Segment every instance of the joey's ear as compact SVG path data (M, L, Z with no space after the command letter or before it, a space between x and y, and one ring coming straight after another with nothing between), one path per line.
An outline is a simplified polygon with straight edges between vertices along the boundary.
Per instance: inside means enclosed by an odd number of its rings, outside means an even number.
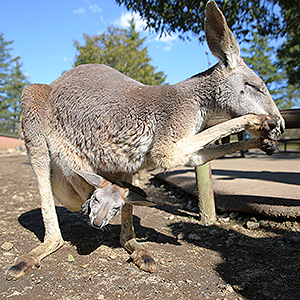
M149 201L145 198L143 197L139 194L132 191L129 191L129 193L124 201L129 204L140 206L155 206L156 204Z
M225 18L223 14L214 1L210 0L206 6L206 14L205 29L206 39L209 47L212 52L225 66L229 66L229 68L234 69L237 65L240 59L240 49L238 44L233 34L229 28L226 22Z
M102 176L92 173L90 173L83 171L73 169L73 171L83 178L84 180L92 186L96 188L101 186L105 181L105 180Z

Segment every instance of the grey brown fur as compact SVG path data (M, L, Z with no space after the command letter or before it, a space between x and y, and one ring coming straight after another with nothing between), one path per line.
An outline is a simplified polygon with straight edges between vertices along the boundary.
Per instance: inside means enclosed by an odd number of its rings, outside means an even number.
M276 148L276 143L284 129L284 122L265 85L252 70L248 68L240 57L239 47L223 16L214 1L209 1L206 10L206 33L208 44L213 54L219 58L219 62L207 71L177 84L169 86L146 86L107 66L94 64L79 66L69 71L49 85L31 85L24 89L22 96L23 128L29 158L36 175L41 196L42 212L46 230L44 243L25 255L20 256L15 265L7 272L7 279L14 279L20 277L39 264L40 260L60 247L63 243L55 211L54 196L70 211L80 211L83 204L86 212L95 209L90 216L95 224L101 227L118 211L122 210L121 243L132 254L133 260L141 269L152 272L157 268L152 254L136 242L132 220L132 204L143 204L143 198L129 199L136 194L119 182L131 182L131 174L144 167L154 166L167 169L181 165L196 166L228 153L249 148L260 148L270 155ZM247 129L259 138L223 146L210 146L214 141L227 135ZM202 131L210 117L216 114L226 114L235 119ZM91 174L96 177L97 184L92 184L83 174Z

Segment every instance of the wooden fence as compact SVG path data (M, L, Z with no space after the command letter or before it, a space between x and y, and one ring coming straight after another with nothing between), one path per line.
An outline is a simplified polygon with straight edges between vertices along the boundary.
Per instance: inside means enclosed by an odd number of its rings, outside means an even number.
M202 224L207 225L213 224L216 220L215 202L214 197L210 163L205 164L205 165L195 168L196 178L198 193L198 200L200 221ZM300 128L300 109L290 109L286 110L282 110L281 113L285 121L286 125L286 129ZM208 127L221 123L229 119L225 118L215 118L209 121ZM280 141L287 143L293 139L283 139Z

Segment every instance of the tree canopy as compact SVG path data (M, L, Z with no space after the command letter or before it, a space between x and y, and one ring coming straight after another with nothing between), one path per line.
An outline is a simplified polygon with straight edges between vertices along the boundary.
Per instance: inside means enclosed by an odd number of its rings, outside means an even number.
M274 40L280 37L285 39L282 45L278 48L277 53L281 65L286 71L290 83L300 85L300 72L299 68L300 60L300 51L299 47L300 41L300 0L250 0L246 1L242 0L233 1L229 0L216 0L216 2L223 12L227 20L229 26L233 31L238 40L243 41L250 41L252 33L256 32L261 36L271 36ZM192 35L197 36L201 42L204 41L204 31L205 5L207 1L191 0L180 1L174 0L144 0L140 1L132 0L115 0L119 5L123 5L128 9L138 13L147 21L147 26L159 33L178 33L181 38L188 38Z
M204 41L204 25L206 1L192 0L179 1L175 0L144 0L140 1L132 0L115 0L119 5L123 5L128 9L138 13L147 21L147 27L153 29L158 33L170 33L177 32L183 37L187 37L192 34L198 37L200 41ZM246 1L240 0L236 1L220 0L215 1L221 9L225 16L229 26L235 32L236 36L244 38L254 29L257 29L260 35L264 35L272 33L278 34L280 30L280 20L279 15L274 13L274 6L279 0L266 0L262 1L258 0L252 0Z
M139 33L135 29L134 20L131 20L130 25L128 29L121 29L113 27L108 27L107 31L100 35L91 36L84 33L85 44L81 45L76 39L74 43L77 51L74 66L89 63L102 63L110 66L118 70L128 76L145 84L155 85L159 85L164 83L166 76L163 72L155 72L156 68L150 64L151 60L148 55L148 51L144 44L146 38L141 38Z

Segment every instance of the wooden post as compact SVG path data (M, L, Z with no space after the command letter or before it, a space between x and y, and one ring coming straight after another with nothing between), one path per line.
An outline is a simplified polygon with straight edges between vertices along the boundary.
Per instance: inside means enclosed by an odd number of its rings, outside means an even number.
M200 222L204 225L209 225L213 224L216 220L216 214L214 197L213 190L212 181L211 168L210 163L206 163L205 165L201 166L195 168L196 176L196 181L198 193L198 204L200 212L199 211L200 218Z

